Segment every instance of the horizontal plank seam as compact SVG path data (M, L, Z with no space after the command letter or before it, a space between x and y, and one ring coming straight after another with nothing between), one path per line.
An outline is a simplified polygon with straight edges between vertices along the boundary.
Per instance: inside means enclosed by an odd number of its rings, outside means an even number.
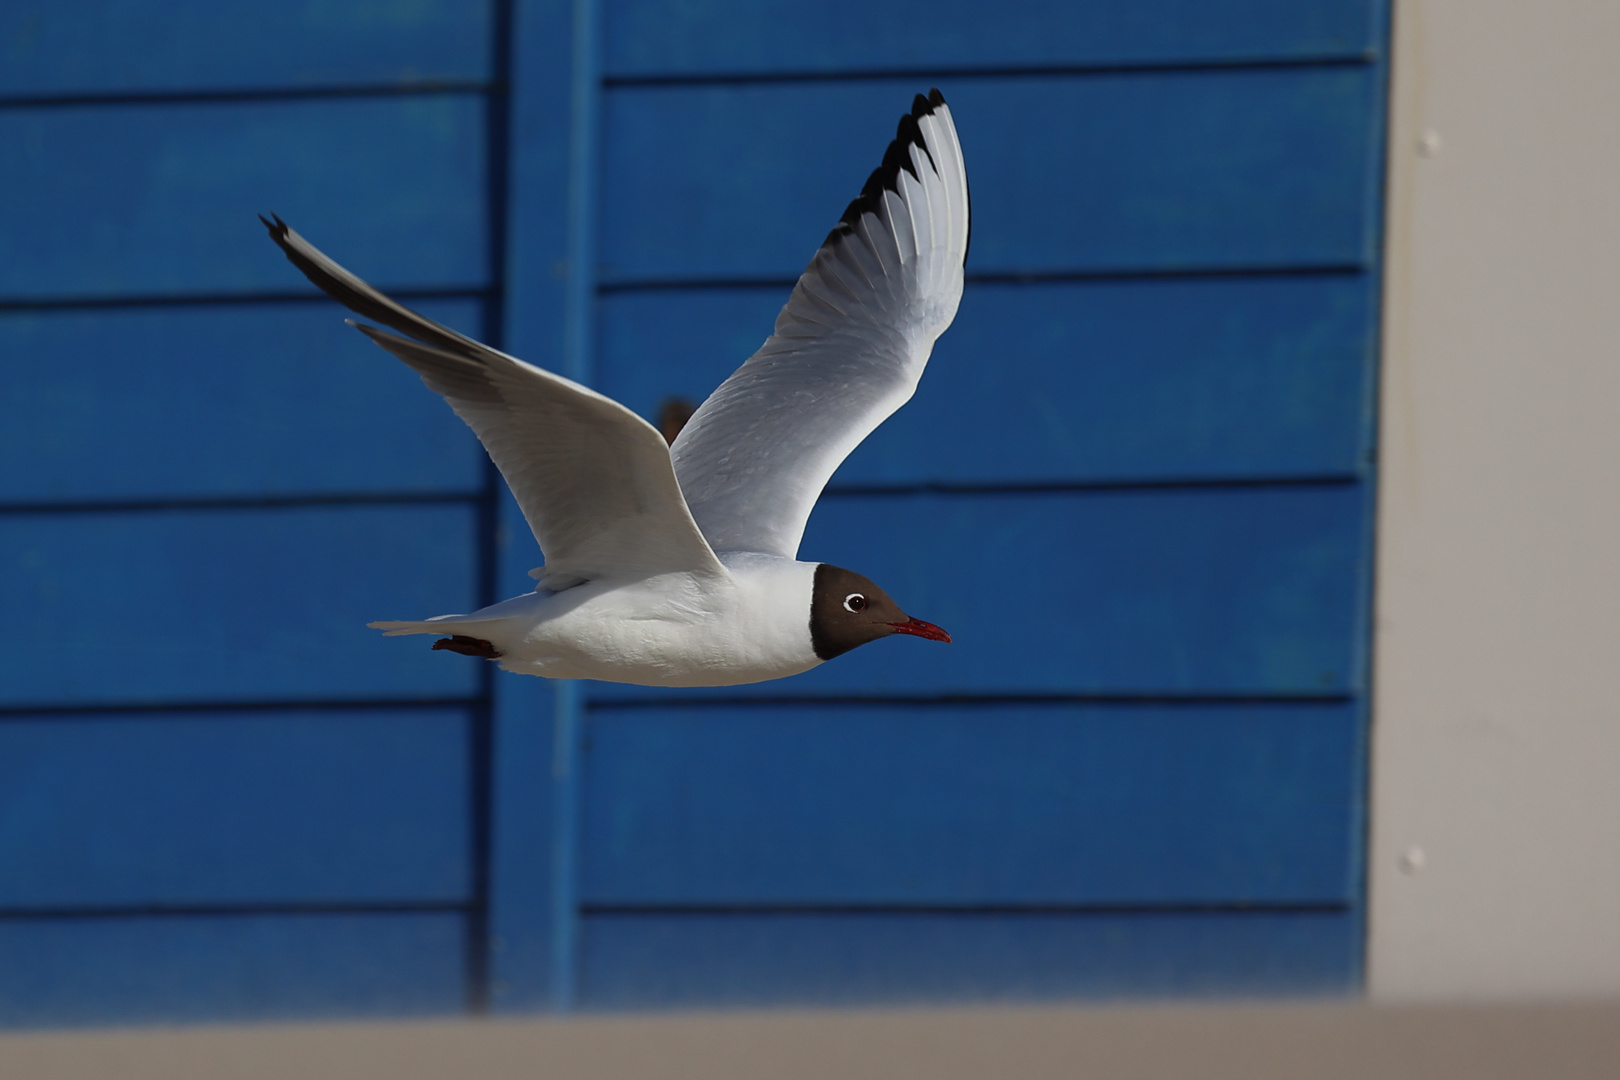
M1061 481L1024 481L960 483L934 482L830 486L824 493L823 498L852 498L933 496L1015 496L1037 494L1080 494L1108 492L1345 487L1358 483L1364 478L1349 472L1292 476L1132 478ZM0 502L0 517L150 512L178 512L454 504L476 505L486 496L479 491L415 492L404 491L106 500Z
M110 720L120 717L159 714L233 713L256 714L275 712L368 712L408 710L432 710L482 707L485 703L484 696L341 699L268 699L245 701L162 701L41 704L0 704L0 721L54 717L70 718L75 717L105 716Z
M928 495L957 496L1055 494L1106 492L1225 489L1252 489L1346 487L1360 483L1363 477L1354 471L1319 474L1208 477L1116 478L1085 480L973 482L969 483L936 482L880 484L845 484L828 486L822 498L860 498Z
M1137 267L1043 271L988 271L967 273L964 278L968 284L1018 284L1078 282L1113 282L1147 280L1198 280L1216 278L1276 278L1357 276L1368 273L1372 267L1371 262L1329 262L1321 263L1209 266Z
M463 504L476 507L486 496L481 490L440 492L341 492L337 493L179 498L165 498L0 503L0 516L98 514L102 513L224 511L349 507Z
M146 294L0 299L0 313L143 308L320 303L331 306L332 302L326 294L313 290L178 294ZM384 288L390 297L401 300L488 300L497 296L497 289L476 286L441 286Z
M737 903L651 904L587 902L581 905L581 915L589 916L820 915L1036 915L1040 914L1127 915L1223 914L1262 915L1285 913L1347 913L1355 908L1353 899L1332 900L1169 902L1039 903L924 904L906 903Z
M1216 278L1283 278L1363 275L1369 268L1361 263L1302 263L1246 266L1131 267L1103 269L968 272L967 284L1017 284L1200 280ZM311 290L0 298L0 313L81 310L331 302L323 293ZM670 291L789 290L797 278L781 277L693 278L605 280L598 288L600 294ZM378 286L395 299L424 301L465 299L488 300L498 295L491 287L436 285L396 287Z
M1073 705L1180 706L1272 705L1277 706L1333 706L1358 700L1359 691L1338 691L1318 693L1191 692L1179 694L1156 691L1119 691L1043 694L1012 691L1001 693L919 695L700 696L603 698L586 703L591 712L681 708L726 708L860 706L929 708L939 706L983 707ZM481 696L464 697L377 699L279 699L248 701L166 701L51 704L0 704L0 720L104 715L108 718L175 713L233 713L425 710L480 707L485 703Z
M1079 76L1189 74L1327 68L1363 67L1379 63L1379 54L1371 49L1290 56L1246 56L1193 60L1139 60L1065 64L948 65L820 70L801 70L633 74L608 72L602 82L608 89L639 89L797 83L817 83L909 79L927 82L947 79L1032 78Z
M828 706L871 706L905 708L928 708L940 706L995 707L1005 706L1112 705L1149 707L1254 705L1261 706L1335 706L1358 700L1359 691L1336 690L1319 693L1281 692L1276 693L1203 691L1176 693L1153 690L1117 691L1050 693L993 692L976 694L894 695L854 694L832 695L762 696L622 697L587 700L588 713L615 711L681 708L699 709L780 707L821 708Z
M283 86L194 89L116 91L23 95L0 95L0 109L59 108L97 106L172 105L219 104L389 97L480 94L500 89L500 84L487 80L443 79L424 79L399 82L341 85Z
M1226 278L1284 278L1364 275L1369 271L1369 264L1357 262L1311 263L1290 264L1185 266L1039 270L970 271L964 276L967 284L1017 284L1200 280ZM797 278L766 277L608 279L599 284L598 293L609 295L618 293L747 289L791 289Z
M265 915L467 913L474 904L471 900L405 901L231 903L217 904L149 904L90 906L63 905L0 907L0 920L36 921L45 920L109 919L138 917L259 916Z

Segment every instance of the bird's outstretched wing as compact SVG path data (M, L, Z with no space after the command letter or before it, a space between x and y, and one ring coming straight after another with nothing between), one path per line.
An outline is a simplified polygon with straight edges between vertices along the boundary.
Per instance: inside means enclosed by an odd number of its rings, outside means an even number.
M714 551L756 551L794 558L810 511L835 469L858 444L913 394L936 339L952 321L960 299L969 237L969 193L961 150L947 104L937 89L916 98L883 159L802 274L765 345L719 387L695 413L671 448L675 470L692 513Z
M596 392L490 348L410 311L335 263L278 219L265 222L274 241L313 283L351 310L408 336L356 324L361 331L419 373L426 385L442 396L477 435L509 485L547 560L541 583L553 589L603 577L642 577L677 571L725 573L694 522L678 487L667 446L658 431L627 408Z

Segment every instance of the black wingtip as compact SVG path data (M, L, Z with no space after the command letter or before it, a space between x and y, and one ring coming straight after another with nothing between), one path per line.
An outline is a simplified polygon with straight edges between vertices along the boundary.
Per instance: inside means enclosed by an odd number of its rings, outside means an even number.
M920 149L937 173L938 165L922 134L918 120L931 114L945 100L936 87L932 88L927 97L916 94L910 112L902 115L898 123L895 137L886 149L881 164L870 174L859 195L849 203L836 226L823 242L823 248L852 231L865 213L877 212L883 190L899 191L898 174L902 168L920 182L909 148L914 145Z
M302 261L297 256L287 238L291 228L275 214L271 213L268 219L262 214L257 215L260 221L266 228L270 237L282 250L289 260L307 273Z
M929 90L927 95L919 94L915 95L910 116L916 119L920 119L933 113L938 107L946 104L944 96L936 86Z

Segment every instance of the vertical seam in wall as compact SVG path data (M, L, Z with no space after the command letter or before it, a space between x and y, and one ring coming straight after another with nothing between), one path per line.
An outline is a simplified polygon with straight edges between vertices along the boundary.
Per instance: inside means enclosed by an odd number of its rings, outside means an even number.
M1378 794L1379 735L1377 658L1382 648L1378 621L1381 603L1379 566L1384 535L1383 516L1390 501L1390 483L1399 477L1385 476L1390 432L1400 426L1408 436L1401 441L1410 448L1410 419L1405 425L1391 423L1403 418L1393 413L1388 402L1400 399L1399 368L1407 352L1405 326L1410 317L1411 299L1410 217L1416 146L1408 140L1416 134L1414 106L1421 99L1421 0L1399 0L1400 6L1387 12L1387 55L1384 153L1381 191L1384 216L1381 223L1377 380L1374 420L1379 434L1377 510L1374 516L1374 570L1369 607L1371 625L1368 690L1367 805L1363 841L1367 855L1363 863L1364 912L1363 994L1377 1001L1377 954L1373 948L1378 930L1378 914L1374 909L1374 884L1397 868L1373 859L1386 853L1379 849Z
M489 87L485 92L485 208L488 296L483 302L482 339L496 348L504 348L510 140L513 0L493 0L489 48ZM470 818L472 902L468 914L466 949L467 1007L474 1013L488 1012L491 998L490 943L494 780L495 669L484 663L479 672L480 704L469 713L469 785L473 803ZM501 477L491 458L484 454L481 496L478 503L478 547L477 602L480 607L495 603L498 577Z
M1375 112L1369 148L1368 219L1372 242L1371 309L1373 316L1367 361L1369 376L1362 423L1368 458L1364 463L1364 476L1362 541L1369 556L1358 607L1362 619L1356 635L1362 691L1360 736L1356 750L1354 782L1359 812L1351 851L1359 924L1354 985L1359 994L1366 995L1370 897L1368 864L1371 826L1371 771L1374 670L1375 601L1376 597L1380 436L1379 429L1384 308L1383 285L1386 272L1386 229L1388 166L1390 155L1393 60L1392 0L1385 0L1377 5L1375 30L1381 58L1374 103Z
M568 377L588 386L592 372L596 281L596 231L598 120L600 89L600 66L597 41L597 0L573 0L573 25L567 221L568 268L565 315L564 359Z
M581 705L577 681L559 680L556 686L553 758L554 833L552 887L553 942L551 979L553 1008L559 1012L571 1012L575 1004L578 942L578 840Z
M600 7L596 0L573 0L567 225L567 280L564 349L567 376L589 386L593 364L596 285L596 200L600 81L599 28ZM580 689L575 681L559 681L556 690L554 759L553 938L552 1000L558 1012L570 1012L575 1005L578 962L578 857L582 708Z

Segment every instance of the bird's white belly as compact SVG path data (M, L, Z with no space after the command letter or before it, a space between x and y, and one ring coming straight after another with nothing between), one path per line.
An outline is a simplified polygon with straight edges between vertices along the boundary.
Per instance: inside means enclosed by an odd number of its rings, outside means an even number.
M579 678L657 686L723 686L763 681L800 673L819 664L808 631L808 601L815 564L754 558L734 567L731 579L719 584L678 575L619 585L588 583L561 593L535 597L526 618L512 620L490 639L502 653L500 663L506 670L555 678Z

